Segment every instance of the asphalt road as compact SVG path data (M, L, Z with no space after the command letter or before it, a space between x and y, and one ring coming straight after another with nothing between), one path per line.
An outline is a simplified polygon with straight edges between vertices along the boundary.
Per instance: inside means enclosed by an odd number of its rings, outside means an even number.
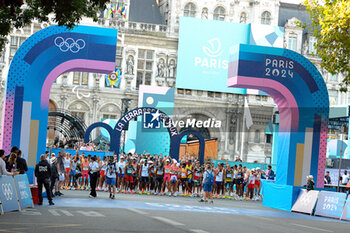
M117 194L115 200L110 200L107 193L98 193L98 198L89 200L87 191L64 191L65 196L54 200L56 204L53 208L46 205L28 209L18 212L7 213L0 217L0 232L12 232L16 233L23 232L60 232L64 233L89 232L105 233L110 232L193 232L201 233L214 232L236 232L255 233L266 232L270 233L277 232L295 232L306 233L315 232L319 233L328 232L350 232L350 223L324 218L280 211L264 207L260 202L255 202L228 200L215 200L213 205L209 204L198 203L197 198L181 197L149 196L145 195Z

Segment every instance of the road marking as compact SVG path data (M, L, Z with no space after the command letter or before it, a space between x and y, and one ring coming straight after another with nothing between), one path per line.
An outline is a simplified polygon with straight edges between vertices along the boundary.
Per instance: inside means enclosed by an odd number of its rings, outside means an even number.
M58 212L62 212L64 215L69 216L75 216L68 211L67 210L51 209L47 210L54 216L60 216L62 215Z
M44 226L41 228L67 228L74 227L83 226L80 224L62 224L58 225L52 225Z
M131 209L133 208L129 209L131 211L142 215L146 215L147 213L143 211L136 209Z
M37 212L37 210L35 209L23 209L21 212L22 216L23 215L38 216L43 214L41 212Z
M294 225L297 226L311 229L325 232L335 232L333 231L324 229L308 226L299 224L291 223L290 224L290 225Z
M100 213L93 211L76 211L76 212L88 217L104 217L104 215Z
M199 229L190 229L190 231L197 233L209 233L209 232Z
M252 216L248 216L251 217L263 220L270 221L276 221L273 219L260 216L256 216L250 215Z
M176 226L184 226L185 224L174 221L163 217L154 216L156 217L152 217L155 219L171 225Z

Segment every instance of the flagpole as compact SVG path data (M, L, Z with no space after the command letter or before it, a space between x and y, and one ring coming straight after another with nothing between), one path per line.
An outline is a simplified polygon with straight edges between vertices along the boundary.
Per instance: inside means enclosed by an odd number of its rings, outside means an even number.
M245 122L246 120L244 114L243 115L242 131L241 136L242 134L241 143L240 157L245 163L246 159L244 157L243 159L244 147L244 142L245 134L245 130L246 126L245 128L246 122ZM246 95L244 98L244 102L246 99ZM244 107L245 109L245 104Z

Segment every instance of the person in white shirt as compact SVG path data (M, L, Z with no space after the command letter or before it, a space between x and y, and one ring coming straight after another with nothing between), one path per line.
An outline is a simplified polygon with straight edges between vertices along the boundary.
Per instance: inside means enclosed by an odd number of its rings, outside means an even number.
M6 175L9 176L16 175L20 173L18 172L8 172L6 169L6 164L4 160L5 156L5 152L4 150L0 150L0 176Z
M342 176L342 180L341 184L343 185L347 185L347 184L349 180L347 173L347 171L345 170L343 175Z
M125 171L125 167L126 165L125 160L123 156L120 157L120 162L118 164L118 170L119 168L118 172L119 174L117 186L119 189L119 191L121 191L125 189L124 185L125 183L124 181L125 177L124 179L125 173L124 175Z
M96 191L97 179L98 177L99 165L97 161L96 162L97 158L95 156L91 158L91 163L89 165L90 184L91 191L89 197L94 198L97 196Z

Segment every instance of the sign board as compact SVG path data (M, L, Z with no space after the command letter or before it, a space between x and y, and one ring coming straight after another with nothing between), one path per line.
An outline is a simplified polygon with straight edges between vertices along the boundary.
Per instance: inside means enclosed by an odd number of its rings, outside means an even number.
M14 178L16 188L18 196L19 203L21 208L22 209L30 207L34 207L30 188L29 189L29 184L27 175L15 175Z
M284 30L282 27L266 25L260 25L242 24L224 21L200 19L189 17L181 17L180 22L178 60L176 80L176 87L179 88L241 94L249 93L244 89L227 87L227 81L230 50L231 47L238 44L246 44L267 46L274 47L283 47L283 38ZM265 94L257 90L255 94Z
M343 207L343 212L341 218L341 220L346 220L350 221L350 195L349 195L345 204L344 209Z
M301 189L298 197L296 202L295 203L292 208L292 211L297 212L312 214L313 211L319 194L319 191L312 190L308 191L305 189Z
M13 211L21 209L20 208L18 201L16 190L13 177L11 176L0 176L0 198L2 205L3 210L4 212L8 212Z
M321 191L318 196L318 199L315 212L315 215L340 219L341 216L343 211L344 205L346 201L346 194L344 193L333 192L325 191Z

